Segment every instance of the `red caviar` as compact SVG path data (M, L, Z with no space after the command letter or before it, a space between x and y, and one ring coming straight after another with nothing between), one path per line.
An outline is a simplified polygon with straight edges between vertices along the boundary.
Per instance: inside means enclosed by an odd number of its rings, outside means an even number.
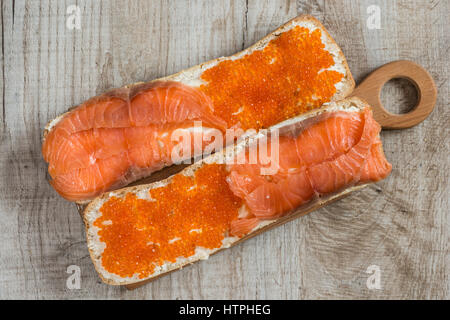
M324 45L321 40L321 32L319 28L311 32L306 28L297 26L273 39L263 50L258 50L237 60L226 60L203 72L201 78L208 83L200 87L213 101L215 113L226 121L230 127L239 123L242 128L247 129L251 128L258 129L270 126L304 112L318 107L329 101L336 91L335 84L342 80L343 74L335 71L325 70L335 64L332 55L324 49Z
M156 266L160 266L166 262L175 262L177 258L192 256L195 252L196 246L211 249L222 247L222 241L227 234L232 220L238 219L238 210L242 205L242 201L231 192L225 179L227 172L224 165L216 164L209 164L198 169L193 176L176 175L168 185L150 190L151 200L140 199L134 194L130 193L124 198L112 197L100 209L102 214L93 224L99 228L100 240L106 244L102 257L102 265L108 271L123 277L130 277L137 273L141 279L152 274Z

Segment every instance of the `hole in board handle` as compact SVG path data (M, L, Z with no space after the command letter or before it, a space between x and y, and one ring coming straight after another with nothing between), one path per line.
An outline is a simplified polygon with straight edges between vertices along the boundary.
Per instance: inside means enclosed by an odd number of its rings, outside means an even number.
M418 91L416 86L413 82L408 79L404 78L393 78L384 84L381 90L380 99L385 109L394 114L405 114L410 112L414 110L418 103Z

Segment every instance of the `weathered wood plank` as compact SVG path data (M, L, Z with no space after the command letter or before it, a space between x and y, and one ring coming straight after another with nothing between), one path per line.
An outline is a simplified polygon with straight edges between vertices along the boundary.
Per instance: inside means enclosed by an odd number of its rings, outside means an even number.
M346 298L450 298L449 263L449 162L448 58L450 39L447 29L448 1L252 1L133 1L126 5L121 1L77 1L81 14L81 30L66 28L67 10L73 1L1 1L1 54L0 100L2 105L0 147L0 270L0 298L145 298L149 299L202 298ZM343 49L355 78L360 81L373 69L391 60L408 59L418 62L432 74L438 87L438 101L435 110L425 122L409 130L382 132L385 151L394 168L390 178L316 212L266 233L200 263L133 291L103 285L95 272L88 255L82 223L73 205L59 198L46 181L46 166L40 155L41 132L46 122L72 106L109 88L166 75L219 56L232 54L248 46L284 22L300 13L310 13L320 19ZM403 81L393 81L383 93L382 99L391 110L404 110L416 98L412 89ZM66 286L68 265L79 265L82 277L81 290L69 290ZM377 264L381 271L381 290L368 290L366 268ZM367 24L367 9L371 4L380 7L381 29L368 29Z

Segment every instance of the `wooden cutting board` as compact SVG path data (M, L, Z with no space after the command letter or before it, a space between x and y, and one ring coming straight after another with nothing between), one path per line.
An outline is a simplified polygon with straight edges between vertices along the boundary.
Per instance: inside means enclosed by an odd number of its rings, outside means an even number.
M419 65L411 61L403 60L399 60L384 65L375 70L364 79L355 89L350 96L356 96L365 100L372 106L374 117L383 129L403 129L412 127L418 124L427 118L434 108L437 96L437 90L434 82L430 74L423 68ZM416 87L418 99L417 103L410 112L403 114L394 114L385 109L380 98L382 88L389 81L396 78L401 78L409 80ZM279 219L274 223L260 229L256 232L244 237L232 245L233 246L268 230L284 224L297 218L303 216L324 206L319 204L314 204L307 208ZM188 165L176 165L162 169L148 177L130 184L132 186L146 184L164 179L180 171ZM160 277L171 273L169 272L156 277L126 286L126 288L131 290L139 287ZM86 205L77 205L78 212L82 216ZM335 201L349 195L345 194L332 200Z

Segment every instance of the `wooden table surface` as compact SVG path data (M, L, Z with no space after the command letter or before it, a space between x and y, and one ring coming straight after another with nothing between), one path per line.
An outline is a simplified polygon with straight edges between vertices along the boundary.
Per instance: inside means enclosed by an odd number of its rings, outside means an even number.
M407 298L450 299L449 226L449 73L449 1L259 1L255 0L215 1L124 1L23 1L3 0L1 4L1 59L0 98L2 103L0 145L0 298L52 299L97 298L155 299L240 298L320 299L339 298ZM40 152L42 130L47 122L70 107L107 89L171 74L206 60L240 51L289 19L301 13L309 13L321 20L343 50L357 83L373 69L385 63L400 59L414 60L430 72L439 88L436 109L425 122L411 129L381 132L386 154L393 166L392 174L387 180L360 191L341 201L266 233L202 262L133 291L102 284L88 256L83 225L74 205L60 198L47 182L46 166ZM396 112L406 112L418 97L407 81L392 81L383 92L383 100L389 109ZM80 266L81 289L68 289L66 283L69 265ZM380 267L381 289L368 288L366 269L372 265ZM67 27L67 8L75 3L80 11L80 30ZM372 28L372 14L380 9L380 29Z

